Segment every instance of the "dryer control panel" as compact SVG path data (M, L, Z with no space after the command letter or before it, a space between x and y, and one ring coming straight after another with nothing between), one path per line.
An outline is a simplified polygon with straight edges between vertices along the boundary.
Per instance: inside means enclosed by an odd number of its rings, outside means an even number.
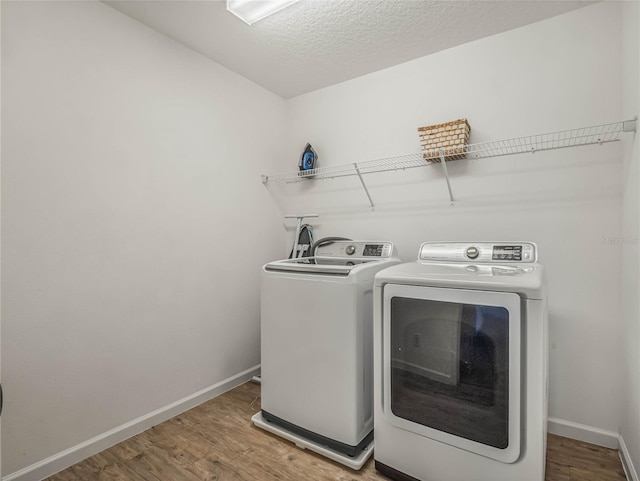
M440 242L436 243L423 243L420 248L418 260L423 261L446 262L467 262L472 261L478 263L530 263L537 262L537 247L534 243L526 242Z

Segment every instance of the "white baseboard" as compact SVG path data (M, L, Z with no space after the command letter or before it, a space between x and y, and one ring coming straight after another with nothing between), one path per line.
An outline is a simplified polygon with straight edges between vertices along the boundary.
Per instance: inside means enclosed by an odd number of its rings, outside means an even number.
M619 452L622 464L628 481L640 481L637 470L633 463L633 460L630 455L627 447L621 434L619 437Z
M550 433L570 438L613 449L619 449L619 433L605 430L586 425L581 424L556 418L548 418L547 426Z
M177 401L131 421L68 449L20 470L2 478L2 481L40 481L99 452L104 450L213 398L249 380L260 372L260 366L258 365Z

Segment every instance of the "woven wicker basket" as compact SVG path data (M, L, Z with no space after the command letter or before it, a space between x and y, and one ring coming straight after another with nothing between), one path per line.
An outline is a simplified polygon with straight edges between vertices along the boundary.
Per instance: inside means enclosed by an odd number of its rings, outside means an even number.
M466 119L460 119L450 122L417 128L420 136L424 159L430 162L440 162L441 151L443 151L445 156L445 161L462 159L466 157L467 150L466 147L469 142L470 130L470 125Z

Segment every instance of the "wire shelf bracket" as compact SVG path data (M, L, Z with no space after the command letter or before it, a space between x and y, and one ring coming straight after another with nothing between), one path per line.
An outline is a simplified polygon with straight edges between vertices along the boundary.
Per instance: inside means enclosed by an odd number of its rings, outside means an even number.
M455 201L446 165L446 161L451 157L465 155L467 159L478 159L487 158L590 145L601 145L606 143L620 141L623 133L636 132L638 116L633 119L612 123L548 133L466 145L462 152L448 153L442 150L436 150L387 158L329 166L303 171L292 171L271 175L263 174L261 178L263 183L273 182L294 183L313 179L318 180L352 176L358 176L371 207L375 207L371 194L364 180L366 174L386 172L431 166L436 163L441 163L451 203L453 206ZM437 157L440 162L429 162L424 159Z
M375 208L372 198L361 173L356 162L353 165L356 172L359 178L361 183L369 202L372 209Z
M444 150L440 150L440 162L442 166L447 186L450 199L450 203L452 207L453 206L455 202L448 173L447 166L446 168L445 152Z

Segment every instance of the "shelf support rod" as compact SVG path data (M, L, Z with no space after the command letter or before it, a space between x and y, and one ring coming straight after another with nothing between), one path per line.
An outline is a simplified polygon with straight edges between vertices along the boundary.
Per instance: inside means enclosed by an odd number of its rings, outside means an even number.
M363 178L358 166L356 162L353 165L358 176L369 201L371 207L373 208L375 207L369 192Z
M453 195L449 177L445 159L444 154L444 150L440 150L440 159L444 174L450 198L450 202L453 207L455 200Z

